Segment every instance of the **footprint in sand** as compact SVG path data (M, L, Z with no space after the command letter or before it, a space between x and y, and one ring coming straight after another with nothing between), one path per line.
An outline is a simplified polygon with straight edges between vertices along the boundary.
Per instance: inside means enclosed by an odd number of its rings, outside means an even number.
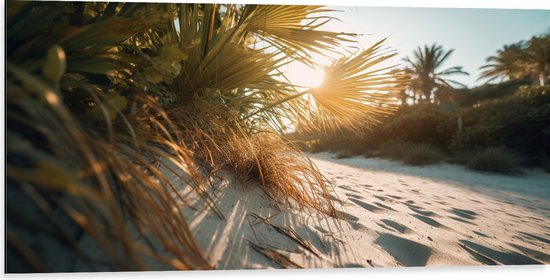
M519 232L519 233L532 240L536 240L547 244L550 244L550 240L542 237L525 232Z
M406 186L409 187L409 185L405 182L401 180L398 180L398 181L402 186Z
M474 231L472 232L479 236L484 237L488 237L488 236L482 233L477 231Z
M522 218L522 217L509 213L505 211L503 212L509 216L516 218Z
M429 217L439 217L441 216L431 211L427 211L421 210L422 208L418 206L410 205L408 205L408 208L413 211L417 213L418 214Z
M528 218L535 221L542 222L545 220L535 217L526 217ZM548 236L550 236L549 234Z
M343 219L349 222L356 222L360 219L359 218L353 215L342 211L336 210L336 211L339 215L343 217Z
M374 202L372 203L379 207L392 211L396 211L396 210L388 206L378 202Z
M387 200L382 196L373 195L374 197L382 201L383 201Z
M411 232L412 230L407 227L406 226L394 221L386 219L381 219L380 221L384 223L385 225L394 229L403 234ZM381 225L380 223L379 225Z
M402 199L402 197L394 195L387 195L388 197L399 200L400 199Z
M425 216L414 214L412 214L412 216L425 223L432 226L439 228L444 226L435 220Z
M365 197L362 197L362 196L350 193L345 193L346 196L358 199L362 199Z
M524 254L535 259L547 264L550 263L550 255L547 254L542 252L521 246L516 244L511 243L507 243L517 249Z
M417 242L390 234L386 233L382 233L374 242L382 247L381 248L387 252L403 265L406 266L425 266L429 258L432 254L432 249L427 246Z
M331 200L341 204L345 204L345 202L341 200L341 199L329 194L329 197Z
M358 191L353 189L353 188L350 187L346 185L339 185L338 187L342 189L343 189L356 193L358 193Z
M369 211L374 213L384 211L383 209L367 203L353 198L348 199L353 202L359 206Z
M456 208L452 208L449 212L459 217L471 220L476 219L476 217L477 213L473 211Z
M543 264L541 261L528 257L520 253L513 251L504 252L496 250L468 240L459 240L463 248L469 253L477 260L485 264L496 265L500 264L507 265L536 264Z
M468 224L473 225L478 225L472 222L471 221L456 217L451 216L447 216L450 218L457 221Z
M357 222L348 222L350 225L354 230L365 231L365 232L369 230L366 226L361 223Z

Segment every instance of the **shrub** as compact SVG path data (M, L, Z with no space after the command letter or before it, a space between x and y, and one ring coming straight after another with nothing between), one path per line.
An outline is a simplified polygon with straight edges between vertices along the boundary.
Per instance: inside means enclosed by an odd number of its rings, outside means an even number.
M424 143L415 144L395 142L391 141L393 142L388 142L382 145L380 152L380 156L394 160L399 160L408 165L420 166L425 165L434 164L444 160L446 158L444 153L438 149L428 144Z
M522 86L533 83L527 79L523 80L511 80L495 84L486 84L473 88L456 89L453 96L459 106L471 106L484 100L497 99L512 95Z
M466 166L467 168L475 170L499 173L510 174L516 174L520 173L520 166L521 160L516 154L509 151L502 147L492 147L473 153Z
M350 150L343 150L336 154L335 158L337 159L341 159L353 157L354 156Z
M379 157L380 155L380 151L378 151L371 149L366 149L365 151L364 149L363 156L366 158L370 158Z
M389 141L380 146L380 155L381 157L390 159L395 160L400 160L410 147L410 144L403 143L394 141Z
M434 164L441 162L445 159L445 155L439 150L427 144L415 144L409 146L404 155L402 160L405 164L409 165L418 166Z
M462 152L454 154L446 160L450 163L451 163L463 165L467 165L467 164L469 160L472 156L472 153L470 152Z
M526 87L521 89L514 95L499 99L482 102L472 108L465 108L456 113L457 117L463 117L463 130L453 136L450 146L451 151L458 153L487 148L501 145L513 150L530 159L534 163L541 164L544 157L550 153L550 130L550 91L548 87Z
M451 114L444 111L434 104L417 104L419 105L409 106L403 108L393 116L387 119L380 125L374 128L370 137L370 142L375 146L388 141L393 141L407 143L428 143L436 147L443 149L447 148L453 135L457 129L455 120Z

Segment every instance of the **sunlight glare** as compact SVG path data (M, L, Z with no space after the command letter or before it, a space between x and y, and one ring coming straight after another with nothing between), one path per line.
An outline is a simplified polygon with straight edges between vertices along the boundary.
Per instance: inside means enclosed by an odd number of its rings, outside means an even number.
M293 63L288 67L288 71L285 73L290 82L298 86L307 87L313 88L321 86L323 83L325 74L323 69L319 68L311 68L305 64L299 63Z

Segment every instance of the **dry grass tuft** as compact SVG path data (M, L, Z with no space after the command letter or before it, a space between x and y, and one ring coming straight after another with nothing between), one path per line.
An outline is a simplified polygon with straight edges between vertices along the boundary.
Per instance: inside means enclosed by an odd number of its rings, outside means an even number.
M11 81L8 84L7 97L8 128L6 132L7 154L10 163L7 169L7 194L14 198L7 201L7 214L11 216L26 215L30 217L44 217L41 221L22 223L15 219L9 219L5 227L10 233L7 237L7 249L15 252L24 253L18 262L30 264L17 267L18 260L12 259L8 269L17 271L40 270L70 271L71 267L55 267L41 252L27 248L28 241L20 238L32 233L53 240L57 240L73 251L76 258L87 264L87 271L99 270L147 270L144 258L151 257L168 267L179 269L211 269L196 244L193 236L179 209L182 200L161 170L162 163L155 165L154 160L161 158L177 163L176 173L185 174L185 179L200 189L202 182L185 146L176 145L180 140L171 135L169 122L139 120L147 127L133 129L127 120L111 124L119 131L132 131L139 135L141 129L147 130L148 137L134 138L131 133L118 133L114 135L96 130L92 132L83 127L60 99L59 95L40 80L13 65L8 65L8 72L17 76L21 83L33 83L43 86L28 90ZM90 237L103 256L101 263L79 245L80 238L75 235L75 231ZM48 230L36 231L44 221L48 224ZM152 112L159 120L160 112ZM26 209L20 209L23 201ZM149 107L156 108L152 102ZM167 252L160 255L159 250Z
M242 183L253 182L259 182L265 193L275 201L289 206L310 207L332 216L338 216L330 197L330 187L318 169L310 159L297 149L286 144L279 136L269 133L262 133L250 137L242 134L235 133L227 138L227 142L221 149L222 158L220 160L221 166L231 167Z

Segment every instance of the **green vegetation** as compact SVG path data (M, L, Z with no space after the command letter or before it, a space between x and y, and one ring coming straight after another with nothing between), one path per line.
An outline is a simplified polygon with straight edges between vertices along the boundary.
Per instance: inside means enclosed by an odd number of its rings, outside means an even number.
M470 154L466 166L467 168L482 171L509 174L517 174L521 172L520 167L520 159L513 153L508 151L502 147L490 147Z
M550 137L548 133L550 121L550 92L548 87L533 86L521 88L514 95L496 99L484 101L471 108L458 110L455 115L463 119L463 128L461 132L454 135L449 147L455 153L502 145L520 154L526 159L528 163L540 165L545 156L550 155L549 143Z
M296 137L309 141L316 139L315 150L344 150L341 154L363 154L367 157L380 156L413 164L421 164L425 161L429 163L441 160L467 165L473 169L512 173L519 164L544 167L550 154L550 87L545 85L550 75L550 46L550 35L533 37L528 43L522 42L507 46L496 55L488 58L489 65L483 66L482 78L501 78L502 82L495 84L487 84L471 89L450 87L453 82L444 80L444 74L462 74L461 67L455 66L443 71L437 70L452 53L443 51L442 47L435 45L418 49L414 55L414 59L405 59L409 67L398 81L401 85L402 91L394 96L401 101L402 106L393 114L382 119L378 125L366 124L358 129L350 130L330 131L326 134L308 134L299 130ZM475 164L471 159L474 151L487 151L475 157ZM494 156L494 162L483 159ZM504 147L498 149L492 147Z
M445 155L440 151L426 144L415 144L410 147L405 154L403 158L403 163L410 165L418 166L434 164L441 162L445 159Z
M415 166L419 166L435 164L443 161L446 157L444 153L431 145L423 143L409 143L391 142L391 141L382 145L380 149L380 156L389 159L402 161L405 164Z
M328 197L329 186L309 159L280 136L287 120L310 129L331 129L354 126L359 118L375 120L391 111L386 93L392 90L394 78L390 69L377 66L396 54L383 47L383 41L350 57L342 56L355 41L356 34L323 31L322 26L330 19L323 15L325 8L316 6L114 3L8 1L6 19L6 110L7 114L6 185L7 206L6 239L8 272L49 271L67 271L68 267L52 267L41 248L32 248L24 237L36 234L74 252L72 259L86 263L88 270L147 270L143 257L152 258L172 269L212 269L203 255L179 209L182 199L168 178L174 175L194 188L198 196L222 218L207 190L208 175L224 168L232 169L243 182L255 180L274 201L296 207L311 207L329 215L338 215ZM315 66L312 54L326 54L339 58L327 70L325 87L309 89L288 83L281 70L291 60ZM79 247L77 236L88 235L102 254L100 261Z
M446 112L442 110L435 104L419 104L414 106L409 106L401 108L396 114L384 120L382 124L372 129L368 140L371 145L378 146L390 141L394 141L404 143L428 143L444 150L449 144L450 138L456 131L456 125L452 122L456 122L451 113Z

